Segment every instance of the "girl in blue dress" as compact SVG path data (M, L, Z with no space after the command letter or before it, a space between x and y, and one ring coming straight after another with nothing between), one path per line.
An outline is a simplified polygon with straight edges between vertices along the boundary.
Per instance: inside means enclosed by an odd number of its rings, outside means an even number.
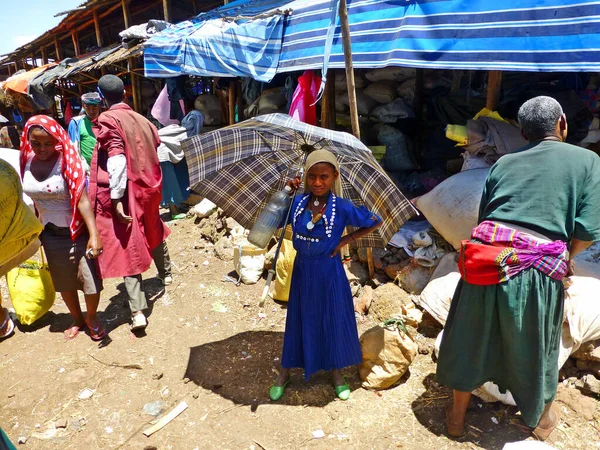
M381 224L381 219L364 207L357 207L352 202L341 197L341 183L338 163L334 154L325 150L316 150L306 158L304 184L306 193L294 196L290 220L293 231L293 244L297 252L292 277L285 330L281 370L275 383L270 390L270 397L274 402L281 398L289 381L291 368L304 368L305 378L320 370L330 371L336 394L342 401L350 398L350 389L341 374L341 368L358 364L362 361L362 356L355 319L352 295L339 253L342 247L371 232ZM296 190L300 184L300 177L288 182L289 186ZM342 237L346 226L357 227L356 231Z

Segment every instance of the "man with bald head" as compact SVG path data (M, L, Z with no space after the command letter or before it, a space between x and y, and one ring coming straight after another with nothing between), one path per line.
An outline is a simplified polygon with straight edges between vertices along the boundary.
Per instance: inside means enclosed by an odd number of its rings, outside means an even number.
M596 154L564 142L567 135L567 120L559 103L550 97L532 98L520 107L518 118L523 135L529 144L515 153L503 156L491 169L485 184L480 206L478 225L473 231L470 241L463 241L459 261L461 279L453 298L440 349L437 373L437 381L454 389L453 401L446 406L446 426L451 436L462 436L471 392L489 380L511 392L525 422L539 439L546 439L559 422L558 411L552 408L558 381L558 358L563 319L564 288L561 279L569 273L569 260L600 238L600 159Z

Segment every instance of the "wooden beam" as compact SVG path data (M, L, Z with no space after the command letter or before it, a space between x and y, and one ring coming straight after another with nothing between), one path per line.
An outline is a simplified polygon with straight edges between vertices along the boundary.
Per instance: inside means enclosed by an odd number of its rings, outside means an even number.
M48 57L46 49L46 47L42 47L41 50L41 57L42 63L43 65L48 64Z
M75 56L80 56L80 50L79 43L78 34L76 30L72 30L71 34L71 38L73 43L74 48Z
M126 29L130 27L131 19L130 21L129 4L129 0L122 0L121 4L123 12L124 24L124 28Z
M95 28L96 40L98 48L103 46L102 39L102 35L101 33L98 12L96 8L93 12L94 26Z
M321 127L333 130L335 129L336 121L335 98L335 73L332 69L326 81L325 90L322 98L321 109Z
M502 71L489 71L488 80L488 88L487 93L486 108L494 112L497 108L499 103L501 91L502 77Z
M168 22L171 22L171 1L169 0L163 0L163 6L164 20Z

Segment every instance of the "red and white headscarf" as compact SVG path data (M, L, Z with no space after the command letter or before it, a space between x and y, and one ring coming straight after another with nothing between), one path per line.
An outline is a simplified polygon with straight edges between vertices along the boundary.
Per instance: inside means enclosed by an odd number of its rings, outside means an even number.
M45 115L37 115L30 118L24 126L23 134L21 140L21 156L20 158L21 178L23 178L27 161L29 157L33 152L29 138L29 132L32 127L36 126L40 127L57 140L56 150L62 154L62 174L69 192L72 211L72 218L70 226L70 232L73 240L80 234L83 229L84 223L83 218L78 209L78 204L86 184L85 172L83 168L79 154L67 133L55 119Z

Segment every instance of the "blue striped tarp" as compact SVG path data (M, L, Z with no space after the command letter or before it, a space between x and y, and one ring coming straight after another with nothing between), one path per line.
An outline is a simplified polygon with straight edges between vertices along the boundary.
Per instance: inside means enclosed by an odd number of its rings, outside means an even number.
M501 2L496 0L348 0L353 62L356 68L376 68L388 66L405 66L429 68L527 71L600 71L600 1L584 0L530 0L515 2ZM266 82L277 72L322 68L326 36L331 14L332 0L239 0L226 6L178 25L150 39L147 43L145 59L147 76L172 76L178 74L249 76ZM334 35L329 68L344 68L344 60L339 19ZM266 13L268 17L230 21L223 20L224 16L253 16Z

